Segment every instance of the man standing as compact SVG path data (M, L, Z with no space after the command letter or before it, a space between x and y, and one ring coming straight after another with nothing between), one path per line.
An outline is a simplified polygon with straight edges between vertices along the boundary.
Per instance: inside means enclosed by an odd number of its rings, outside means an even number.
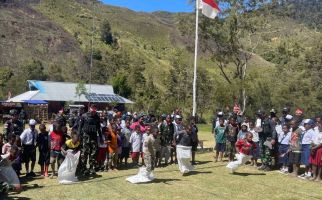
M98 135L101 140L102 140L102 135L100 125L100 119L97 113L96 105L92 104L88 113L84 114L83 120L79 120L78 132L80 135L82 139L83 145L81 158L81 162L83 173L84 175L95 174L96 157L98 149L98 143L97 139ZM89 160L89 170L87 167L87 160Z
M16 134L14 135L20 136L23 131L23 123L19 120L19 116L18 111L13 109L14 110L10 110L11 119L7 121L6 122L4 125L4 134L7 141L8 139L8 135L11 133Z
M147 172L151 172L154 170L156 154L156 141L155 143L158 134L158 130L157 127L151 127L149 135L146 137L143 143L143 148L142 148L144 156L144 162Z
M261 170L268 171L272 170L272 158L276 142L277 135L275 125L275 123L266 116L264 112L260 111L257 114L258 116L261 120L261 126L262 130L259 134L261 149L262 150L261 155L262 165L259 169Z
M174 125L172 122L170 114L165 117L165 120L161 123L160 127L161 139L161 158L164 157L165 157L165 163L167 166L169 158L171 155L171 161L173 161L174 152L175 152L173 148L172 148L174 132Z
M37 138L38 134L36 128L35 130L36 121L33 119L32 118L29 122L29 124L30 128L24 130L20 137L22 145L22 160L25 164L26 172L26 176L28 177L32 177L36 176L34 172L33 172L35 164L36 158L36 146ZM31 160L31 169L29 173L29 163Z

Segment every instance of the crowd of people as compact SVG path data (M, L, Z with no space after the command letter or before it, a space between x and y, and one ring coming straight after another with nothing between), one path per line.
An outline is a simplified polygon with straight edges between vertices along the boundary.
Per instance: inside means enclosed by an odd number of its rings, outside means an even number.
M270 171L278 168L280 173L293 175L293 176L314 181L321 181L322 165L322 124L321 117L317 116L313 118L305 118L303 110L299 108L295 110L294 115L291 115L289 107L284 107L279 118L277 112L273 109L267 114L261 110L257 111L254 118L243 116L243 113L239 111L224 117L224 112L218 112L216 117L213 121L213 128L212 128L216 143L215 149L216 151L215 158L215 162L222 161L224 156L228 157L230 164L226 166L235 172L239 165L246 163L247 159L251 159L249 163L250 165L258 167L259 170ZM304 165L303 174L300 167ZM261 165L259 166L258 160L261 160ZM233 162L236 156L237 161Z
M195 155L199 143L198 138L198 129L193 118L186 119L184 124L181 109L176 109L170 114L164 114L158 117L152 114L123 112L114 110L98 112L94 104L89 107L88 112L81 108L67 117L62 109L50 124L45 124L30 118L27 129L19 119L19 113L15 110L10 111L12 118L5 123L3 132L0 136L1 163L9 164L14 170L19 179L24 165L26 178L31 178L38 176L34 171L37 159L40 169L40 176L53 178L57 175L57 170L64 160L68 152L76 153L80 151L80 158L77 167L76 175L86 177L94 175L99 171L116 171L121 168L130 168L144 166L149 172L155 168L179 162L179 167L181 172L183 167L177 157L176 151L178 147L190 147L192 154L191 164L195 165ZM310 119L304 118L304 111L297 108L292 116L289 108L284 108L280 117L277 116L277 112L273 109L267 114L261 110L256 112L254 119L243 115L239 110L226 115L219 111L213 121L212 132L215 138L215 162L222 162L226 156L230 162L227 166L234 171L242 164L250 160L249 164L256 167L260 170L269 171L275 169L284 174L289 174L305 179L321 181L322 165L322 125L320 116ZM303 174L299 173L303 170L299 167L304 165ZM132 162L128 162L131 157Z
M43 122L38 124L36 120L30 119L27 128L24 128L24 124L20 121L18 112L15 110L11 111L12 118L5 123L4 129L4 133L0 135L1 159L9 159L12 166L19 178L24 164L26 178L31 178L38 175L34 172L36 161L37 160L41 170L40 176L52 178L56 176L57 170L62 163L68 151L75 153L80 152L81 154L76 174L85 177L96 174L99 171L116 171L120 168L127 168L136 167L144 165L153 170L156 167L166 166L170 164L177 163L176 150L176 145L190 146L193 150L191 163L195 164L195 154L198 144L198 130L193 119L189 120L184 125L181 110L177 109L170 114L164 114L158 118L152 114L121 112L114 110L98 112L94 104L89 107L88 113L82 108L67 117L62 110L58 112L54 120L46 126ZM153 145L148 148L144 148L145 141L148 145L153 138ZM38 148L38 160L36 157L36 152ZM131 157L132 163L128 162Z

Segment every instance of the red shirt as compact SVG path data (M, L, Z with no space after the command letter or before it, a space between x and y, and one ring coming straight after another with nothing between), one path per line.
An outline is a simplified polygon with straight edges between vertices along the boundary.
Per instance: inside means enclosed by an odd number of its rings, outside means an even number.
M249 142L245 141L247 140L240 139L242 140L238 140L235 145L239 150L239 153L244 153L242 154L248 155L254 150L257 148L255 143L253 141ZM242 147L248 147L251 149L247 150Z
M61 132L56 131L52 131L50 134L50 138L49 136L51 146L51 150L57 151L61 151L61 148L65 141L64 140L63 133Z

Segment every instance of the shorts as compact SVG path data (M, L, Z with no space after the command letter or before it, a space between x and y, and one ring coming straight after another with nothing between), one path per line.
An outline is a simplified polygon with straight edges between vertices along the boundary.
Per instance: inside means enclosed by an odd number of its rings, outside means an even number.
M301 152L290 152L289 155L289 164L300 164L301 160Z
M99 148L98 153L96 159L98 162L104 162L106 160L107 152L107 148Z
M129 158L130 151L130 147L123 147L122 150L121 156L122 160L124 158Z
M25 163L29 163L30 161L35 162L36 160L36 147L32 145L23 145L22 158L22 162Z
M302 148L301 159L301 164L307 166L309 165L309 160L311 152L310 147L312 145L308 144L302 144Z
M62 155L61 151L59 151L51 150L50 155L50 164L52 164L56 162L56 160L60 163L64 160L64 156Z
M218 152L225 152L226 147L226 143L216 143L215 150Z

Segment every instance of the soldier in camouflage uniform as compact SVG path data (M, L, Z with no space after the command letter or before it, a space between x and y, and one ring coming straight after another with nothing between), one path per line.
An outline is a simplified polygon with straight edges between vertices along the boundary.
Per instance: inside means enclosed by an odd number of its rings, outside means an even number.
M95 174L96 159L98 148L98 144L97 137L99 136L102 141L102 136L100 124L100 118L97 113L96 110L96 106L92 105L89 112L83 115L83 119L79 121L78 132L79 133L82 140L82 149L80 163L82 172L84 175ZM87 167L87 162L89 159L89 170Z
M174 128L174 126L171 120L171 116L169 115L168 114L165 118L165 120L160 124L160 128L161 138L160 136L161 142L161 158L164 157L165 157L165 163L167 166L169 158L171 155L171 161L173 161L174 153L175 152L172 148L171 146L173 142Z
M260 170L269 171L272 169L273 161L272 163L272 158L275 146L277 134L275 128L275 123L265 115L265 113L259 110L257 113L258 117L262 118L261 119L261 124L262 132L259 133L260 146L261 150L261 156L262 166L259 168ZM266 144L264 146L264 143L268 143Z
M20 136L23 131L23 124L19 119L19 115L17 110L10 110L10 114L12 118L9 120L5 122L4 127L4 135L6 140L8 139L8 135L11 133L15 134L16 136Z

